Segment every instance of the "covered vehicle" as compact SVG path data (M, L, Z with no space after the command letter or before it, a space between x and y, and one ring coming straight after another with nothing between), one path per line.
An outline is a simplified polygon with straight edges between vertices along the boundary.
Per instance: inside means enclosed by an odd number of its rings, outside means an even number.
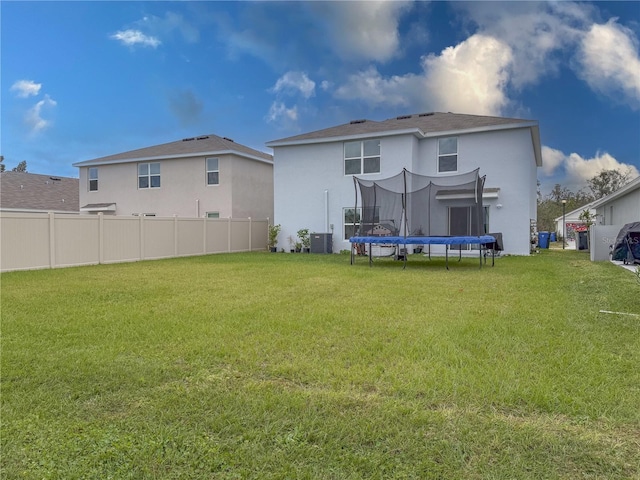
M640 264L640 222L633 222L625 225L623 227L618 234L612 250L612 260L622 261L626 264L631 264L635 263Z

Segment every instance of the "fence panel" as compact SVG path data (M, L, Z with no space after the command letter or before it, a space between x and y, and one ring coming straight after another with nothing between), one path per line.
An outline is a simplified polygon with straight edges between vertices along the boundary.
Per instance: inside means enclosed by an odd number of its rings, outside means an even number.
M49 228L49 214L32 214L27 217L23 214L3 213L0 219L0 258L2 271L11 270L50 268L51 264L50 235Z
M194 218L193 219L179 218L177 221L177 252L178 256L195 255L201 255L205 253L203 242L204 234L203 232L204 226L203 220Z
M101 263L113 263L139 260L142 258L141 245L141 226L139 217L109 216L103 216L102 239L102 259Z
M231 252L247 251L250 250L250 232L251 220L237 220L231 223Z
M59 214L32 214L0 212L0 271L49 268L104 263L111 263L212 253L235 252L266 249L268 220L179 218L130 217Z
M99 218L96 216L84 216L56 215L54 223L55 253L55 266L61 267L94 264L100 263L99 234Z

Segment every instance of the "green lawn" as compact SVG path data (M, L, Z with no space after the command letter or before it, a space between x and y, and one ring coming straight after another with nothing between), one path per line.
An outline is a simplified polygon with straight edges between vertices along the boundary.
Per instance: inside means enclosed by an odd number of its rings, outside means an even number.
M8 273L1 276L1 478L43 479L209 478L216 479L640 479L640 316L600 313L600 310L640 314L640 286L632 273L606 262L592 263L585 252L544 250L539 256L498 258L495 267L478 268L477 259L454 260L447 272L443 260L412 255L406 269L392 259L378 260L372 269L362 257L352 266L347 255L234 254L52 270Z

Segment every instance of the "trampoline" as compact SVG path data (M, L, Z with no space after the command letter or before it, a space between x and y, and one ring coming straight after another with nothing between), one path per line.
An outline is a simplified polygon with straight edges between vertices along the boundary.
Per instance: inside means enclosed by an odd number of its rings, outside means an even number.
M396 245L396 249L401 245L444 245L448 246L453 245L464 245L477 244L481 245L479 252L479 263L482 267L482 247L496 242L496 237L489 235L482 235L480 236L448 236L412 237L390 236L374 236L360 237L356 236L349 239L352 244L369 244L368 253L370 265L373 261L371 245L375 244L392 245ZM447 270L449 269L448 262L448 253L449 249L445 247L445 265ZM405 252L403 260L406 267L407 256ZM494 251L492 248L492 266L494 263ZM352 264L354 261L354 251L352 247ZM459 250L459 258L460 260L462 250Z
M351 245L351 264L355 262L355 248L363 244L369 244L369 261L372 265L372 245L393 245L398 253L401 245L445 245L446 268L448 269L449 248L460 245L459 256L461 260L463 245L478 245L480 266L482 266L482 251L490 249L493 254L497 239L485 231L485 215L482 200L485 177L481 177L478 169L466 173L431 176L416 174L405 169L391 177L374 180L353 176L356 196L354 215L358 221L354 223L355 235L349 238ZM405 268L407 257L405 246L403 257Z

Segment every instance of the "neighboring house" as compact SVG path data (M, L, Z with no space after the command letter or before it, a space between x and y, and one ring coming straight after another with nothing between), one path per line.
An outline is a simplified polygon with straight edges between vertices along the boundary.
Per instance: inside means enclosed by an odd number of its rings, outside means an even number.
M250 218L258 219L273 218L273 157L266 153L258 151L235 142L229 138L212 135L204 135L76 163L80 174L80 212L91 214L102 212L106 214L129 215L230 218Z
M603 225L623 225L627 223L636 222L640 221L640 176L639 176L616 191L594 202L592 206L595 210L598 217L598 224Z
M0 210L4 212L35 213L42 213L47 212L79 214L79 180L75 178L63 177L23 172L5 171L0 174Z
M267 146L274 148L274 204L275 222L282 225L278 247L284 247L289 236L295 237L298 229L307 228L314 233L333 233L333 252L350 248L349 237L353 235L355 192L353 175L369 179L384 178L397 174L404 168L415 173L434 176L468 172L480 167L480 175L486 175L484 198L486 232L502 232L505 253L524 255L530 254L530 225L537 218L536 187L537 168L542 165L538 122L529 120L448 113L426 113L402 116L382 121L358 120L342 125L269 142ZM450 213L450 225L465 223L464 212L457 211L455 216Z
M569 248L575 248L575 241L576 237L575 232L583 231L587 230L586 224L579 218L584 210L588 210L591 215L595 215L596 211L593 207L593 202L592 202L569 212L565 212L564 216L560 216L555 219L556 227L556 233L560 236L566 236ZM565 223L565 226L563 230L563 219Z

